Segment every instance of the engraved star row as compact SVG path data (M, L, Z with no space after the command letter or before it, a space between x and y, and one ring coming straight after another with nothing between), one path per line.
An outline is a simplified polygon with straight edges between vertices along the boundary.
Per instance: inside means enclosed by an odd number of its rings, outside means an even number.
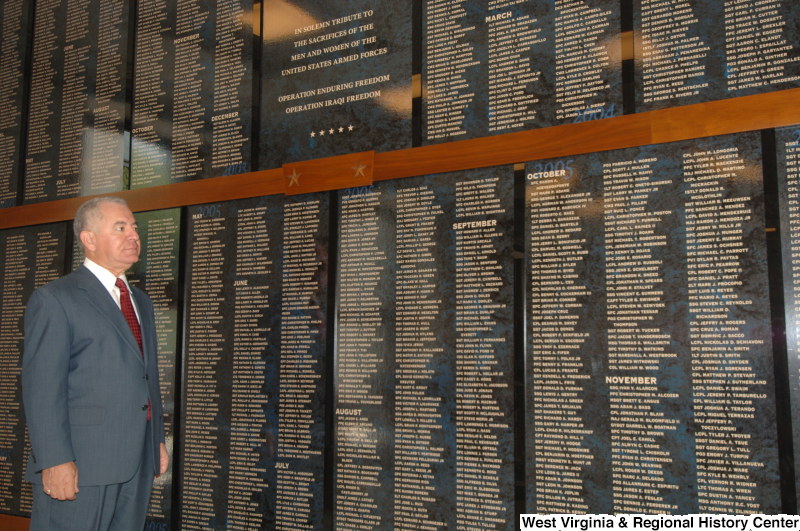
M356 128L352 125L348 125L346 128L341 126L337 129L331 128L327 131L323 129L318 131L311 131L310 136L313 138L317 136L324 136L327 134L332 135L336 133L344 133L346 129L348 133L351 132Z

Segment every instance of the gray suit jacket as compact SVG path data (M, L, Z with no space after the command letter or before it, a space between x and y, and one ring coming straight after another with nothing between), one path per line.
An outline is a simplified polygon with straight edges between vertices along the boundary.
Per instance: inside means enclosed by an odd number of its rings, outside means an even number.
M142 290L130 287L141 321L144 357L140 352L129 326L110 294L87 268L81 266L72 273L36 290L28 302L25 314L25 335L22 374L23 401L32 447L26 478L35 483L41 483L41 470L70 461L77 463L79 486L104 485L125 482L136 473L146 445L153 454L154 474L159 473L159 443L164 441L163 417L157 363L157 345L152 302ZM148 401L152 404L151 436L146 442Z

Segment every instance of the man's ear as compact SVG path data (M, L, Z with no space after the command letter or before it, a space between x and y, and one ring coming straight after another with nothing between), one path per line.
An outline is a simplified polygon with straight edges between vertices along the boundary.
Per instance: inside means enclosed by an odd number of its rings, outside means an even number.
M94 251L96 246L96 237L94 233L87 230L85 230L80 232L80 238L84 248L90 251Z

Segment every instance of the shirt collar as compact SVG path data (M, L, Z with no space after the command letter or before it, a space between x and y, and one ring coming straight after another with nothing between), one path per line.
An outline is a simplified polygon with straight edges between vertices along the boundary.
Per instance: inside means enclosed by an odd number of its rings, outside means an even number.
M115 286L117 277L107 269L99 265L90 259L85 257L84 266L97 277L105 288L106 288L110 293ZM126 276L124 274L119 277L128 285Z

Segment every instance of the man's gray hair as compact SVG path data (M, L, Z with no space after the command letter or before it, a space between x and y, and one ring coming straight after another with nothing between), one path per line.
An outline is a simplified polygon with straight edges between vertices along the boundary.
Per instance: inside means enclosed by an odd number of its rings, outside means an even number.
M121 198L113 196L104 196L102 197L96 197L88 200L81 205L76 212L73 224L73 229L76 240L82 244L80 237L81 232L85 230L91 230L90 228L101 219L102 215L100 211L100 206L105 203L114 203L122 205L128 208L127 202Z

